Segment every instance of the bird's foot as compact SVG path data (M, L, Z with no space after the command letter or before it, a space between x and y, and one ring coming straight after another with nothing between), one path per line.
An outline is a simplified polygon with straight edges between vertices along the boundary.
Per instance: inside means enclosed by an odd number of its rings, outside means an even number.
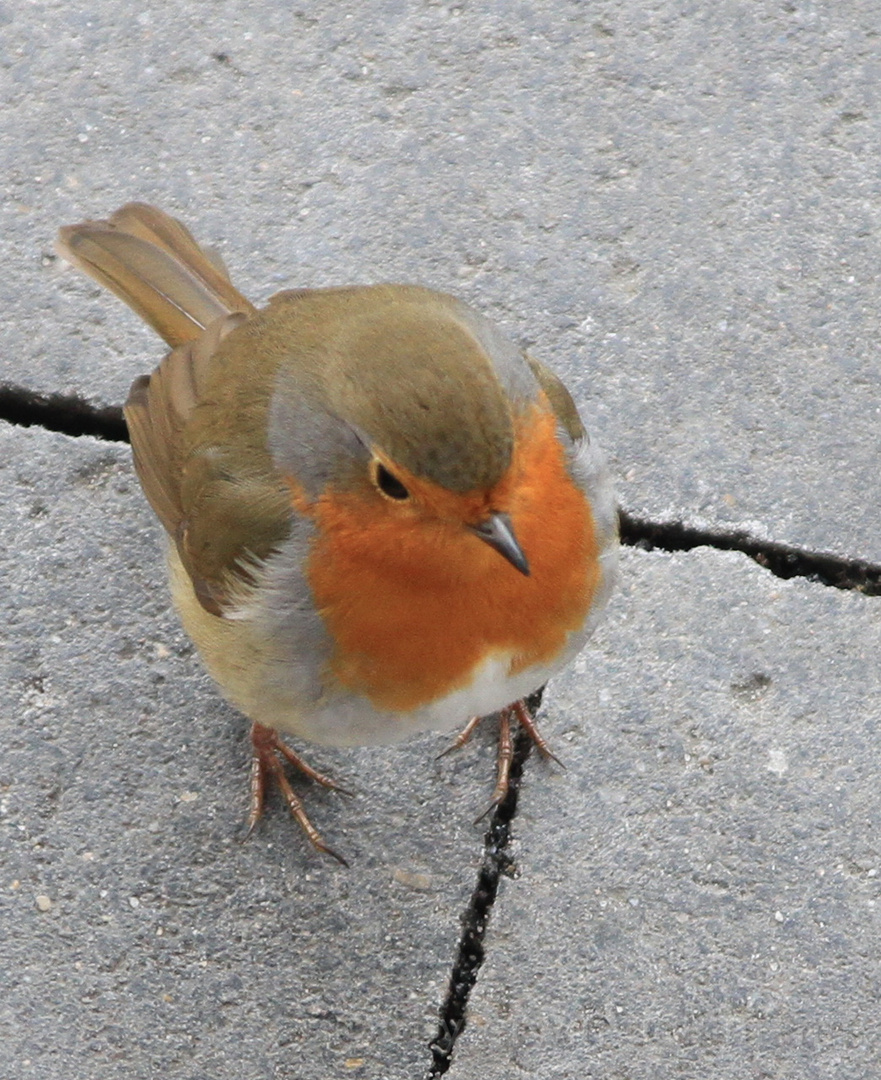
M514 740L512 726L512 721L516 721L534 743L542 757L556 761L562 767L566 767L551 750L540 732L524 700L520 700L501 710L499 714L499 725L496 784L488 807L477 820L479 822L504 801L510 788L510 775L514 754ZM482 718L476 717L469 721L450 746L441 756L460 748L469 741Z
M303 801L293 789L286 775L281 759L286 760L309 779L325 788L350 794L328 777L314 769L287 746L274 729L254 721L251 729L252 757L250 784L250 807L247 824L249 836L263 814L267 785L274 780L282 793L291 813L315 849L332 857L343 865L348 866L346 860L327 845L307 815Z

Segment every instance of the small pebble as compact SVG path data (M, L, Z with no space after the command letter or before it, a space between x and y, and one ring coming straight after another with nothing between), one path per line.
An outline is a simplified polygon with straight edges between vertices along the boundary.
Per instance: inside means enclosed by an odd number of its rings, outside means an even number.
M432 888L432 879L430 875L426 873L407 870L402 868L396 868L393 873L393 879L397 882L407 887L416 891L430 891Z

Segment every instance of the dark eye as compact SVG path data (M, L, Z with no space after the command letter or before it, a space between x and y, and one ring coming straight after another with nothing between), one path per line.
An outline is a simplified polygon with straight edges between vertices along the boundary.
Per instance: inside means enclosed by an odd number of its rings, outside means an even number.
M409 498L409 491L400 480L396 477L381 463L377 463L375 473L375 482L382 492L388 497L395 500L404 500Z

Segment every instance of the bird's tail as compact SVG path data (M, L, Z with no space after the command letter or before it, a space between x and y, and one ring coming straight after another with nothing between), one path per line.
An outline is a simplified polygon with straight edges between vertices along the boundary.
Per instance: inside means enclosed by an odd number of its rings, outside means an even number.
M119 296L173 347L196 339L207 326L222 316L237 312L251 315L255 307L233 287L223 262L217 254L199 246L189 231L180 222L152 206L136 202L127 204L105 221L89 221L60 229L56 248L62 256Z

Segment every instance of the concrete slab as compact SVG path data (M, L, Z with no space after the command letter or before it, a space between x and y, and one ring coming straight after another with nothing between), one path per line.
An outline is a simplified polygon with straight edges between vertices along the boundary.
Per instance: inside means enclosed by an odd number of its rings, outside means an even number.
M357 798L311 791L308 802L316 824L352 864L348 871L313 853L277 801L252 838L243 843L248 764L244 722L216 696L168 606L156 529L132 473L126 449L0 425L0 577L3 582L0 687L0 980L0 1074L13 1080L50 1080L212 1076L212 1080L335 1076L412 1078L425 1070L460 926L482 853L483 830L471 824L492 790L491 753L434 760L445 740L429 736L399 748L334 753L312 750L312 760L351 783Z
M487 958L471 998L470 1018L448 1075L453 1080L626 1078L856 1080L876 1075L881 1059L879 954L881 950L881 794L877 780L881 766L881 615L876 601L803 582L776 580L741 556L703 550L682 557L630 552L625 559L623 591L588 656L554 686L544 727L569 767L565 773L534 767L524 777L511 880L503 880L486 939Z
M743 6L623 2L456 5L370 0L354 5L265 4L252 17L231 4L140 4L137 12L110 0L82 11L60 0L5 10L5 80L0 152L8 196L1 206L0 257L9 271L0 287L8 327L0 378L44 392L78 393L99 404L120 402L133 376L151 367L161 352L147 331L50 257L57 224L105 213L133 196L150 199L185 217L201 237L220 245L243 288L258 300L282 286L410 279L458 292L567 374L599 439L614 454L624 505L637 514L753 533L764 538L881 562L876 509L863 496L875 483L881 417L875 343L879 338L878 254L881 130L873 103L877 85L876 12L872 4Z

